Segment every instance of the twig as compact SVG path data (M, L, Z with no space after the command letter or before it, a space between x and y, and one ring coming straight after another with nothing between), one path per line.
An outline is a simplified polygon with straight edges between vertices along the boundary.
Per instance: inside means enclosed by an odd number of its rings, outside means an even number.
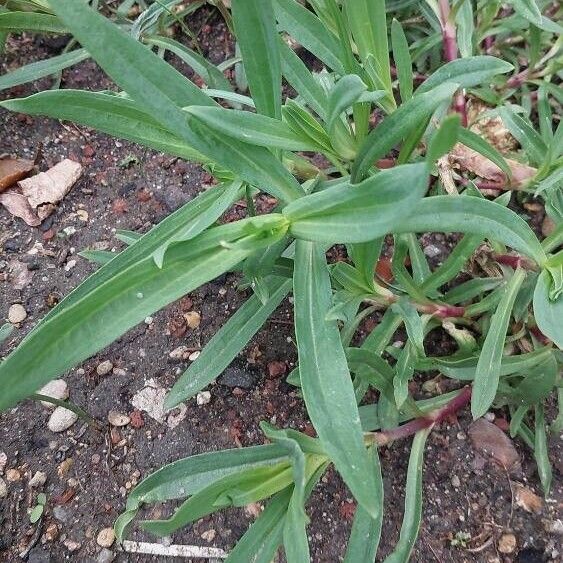
M206 547L186 545L178 545L174 544L167 546L162 544L125 540L122 544L123 551L130 553L139 553L151 555L174 557L214 559L225 559L228 555L223 549L212 547Z

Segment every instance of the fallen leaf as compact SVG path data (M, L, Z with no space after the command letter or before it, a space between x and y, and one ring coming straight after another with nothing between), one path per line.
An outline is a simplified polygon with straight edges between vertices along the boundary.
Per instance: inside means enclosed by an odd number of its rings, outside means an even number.
M484 179L497 183L502 187L517 189L525 186L528 181L536 175L537 169L523 164L514 160L506 158L506 162L512 173L512 181L508 185L504 174L498 166L488 159L472 149L458 143L454 147L449 157L462 168Z
M40 220L43 220L52 213L55 205L63 199L82 174L82 165L69 159L65 159L47 171L36 175L18 182L23 194L27 199L31 207L35 209Z
M521 485L517 485L515 493L516 504L528 512L533 512L538 513L542 511L543 502L541 498L528 488Z
M2 192L13 185L18 181L26 177L33 168L34 166L34 161L26 159L14 158L8 158L0 159L0 192Z
M482 418L472 423L468 431L470 437L474 447L477 451L485 454L494 461L510 472L518 472L521 468L519 456L511 440L502 430L492 423Z
M40 226L41 221L31 207L26 197L20 193L13 190L10 190L0 194L0 202L7 210L11 215L23 219L25 223L31 226Z

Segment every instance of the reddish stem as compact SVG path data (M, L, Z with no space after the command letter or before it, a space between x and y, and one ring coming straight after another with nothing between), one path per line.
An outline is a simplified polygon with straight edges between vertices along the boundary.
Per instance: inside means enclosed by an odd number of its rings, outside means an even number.
M536 270L535 264L530 260L525 257L521 256L517 254L495 254L494 259L500 264L505 265L515 270L520 267L526 270Z
M392 429L370 433L369 436L377 446L383 446L394 440L407 437L416 433L421 430L433 427L434 425L439 424L445 419L454 414L470 402L472 391L471 386L465 386L458 395L451 400L444 406L411 421L403 425Z

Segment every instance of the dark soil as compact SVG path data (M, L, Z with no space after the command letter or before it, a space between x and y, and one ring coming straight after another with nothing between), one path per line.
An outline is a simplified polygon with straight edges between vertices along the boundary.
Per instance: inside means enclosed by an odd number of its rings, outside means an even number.
M257 424L262 420L311 432L311 428L296 390L279 377L269 377L268 364L282 361L290 372L296 359L290 304L285 302L233 364L245 388L211 384L211 403L198 407L194 398L186 403L185 418L174 429L143 414L140 422L111 432L106 418L110 410L132 415L131 398L150 378L169 388L189 362L172 360L168 354L181 344L198 351L247 296L236 289L237 279L229 274L154 315L97 356L65 375L72 401L88 410L102 425L99 431L79 421L69 431L56 435L46 428L49 411L36 402L26 401L0 416L0 451L7 455L6 471L19 478L8 483L8 496L0 501L0 561L15 561L32 543L28 561L96 561L101 549L95 541L100 529L111 526L124 507L128 489L163 464L192 454L265 442ZM42 171L66 157L82 162L85 173L57 210L40 228L32 228L0 209L0 318L6 318L9 305L20 302L29 314L26 320L2 346L6 355L55 303L96 268L76 253L86 248L119 249L123 246L114 236L116 228L144 232L201 190L211 179L201 168L71 124L1 112L0 151L30 158L43 145ZM557 510L561 505L561 462L554 458L554 484L552 498L535 514L516 506L512 492L518 482L541 495L535 464L522 443L514 442L523 460L523 471L511 476L477 455L466 435L471 418L467 412L432 432L425 454L423 523L412 561L515 561L526 563L557 559ZM334 471L328 472L309 501L311 553L314 562L332 562L342 559L354 511L351 495ZM403 492L409 449L406 442L381 450L386 500L386 512L379 557L386 556L397 541L402 517ZM172 543L216 546L229 550L253 520L250 510L229 510L201 520L173 536ZM64 41L25 37L11 38L1 71L60 52ZM212 14L199 39L205 54L219 62L231 54L232 47L222 23ZM64 72L62 87L100 89L112 87L91 61ZM30 524L28 510L35 505L36 493L27 484L37 470L47 473L45 514L39 524ZM16 260L26 264L34 279L22 290L14 290L11 272ZM498 541L503 534L515 534L517 546L511 554L498 553ZM198 330L186 329L182 315L189 310L200 312L202 321ZM49 79L29 87L13 89L7 97L21 96L49 86ZM113 546L116 561L157 561L165 558L125 555ZM104 360L113 362L113 372L99 377L95 368ZM148 509L152 518L169 514L171 506ZM438 355L447 343L438 338L428 351ZM159 541L134 528L132 539ZM437 241L444 255L449 251L448 240L443 237ZM455 545L464 531L471 536L466 545ZM417 380L412 391L419 397L425 397ZM374 327L377 317L364 324L366 331ZM440 381L442 391L450 390L450 381ZM86 222L76 212L87 211Z

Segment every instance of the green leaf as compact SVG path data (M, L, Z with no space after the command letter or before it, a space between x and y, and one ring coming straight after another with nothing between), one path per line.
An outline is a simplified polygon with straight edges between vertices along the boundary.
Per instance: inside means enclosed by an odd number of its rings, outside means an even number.
M0 344L8 338L13 331L14 330L14 326L13 325L9 323L4 323L6 324L0 325Z
M501 370L501 364L507 331L514 303L519 290L526 276L525 270L517 269L507 285L503 296L495 312L491 318L490 325L481 352L477 366L473 387L471 406L472 414L474 419L484 415L493 403L497 391Z
M397 70L397 74L401 99L403 103L412 98L413 90L413 82L412 61L407 40L399 20L393 19L391 29L391 36L394 62Z
M0 410L4 409L30 394L50 380L103 348L154 312L231 268L259 248L275 241L286 227L281 226L286 222L279 215L271 214L213 228L190 241L173 245L162 268L158 268L151 256L122 268L116 272L117 258L108 263L106 268L114 274L108 280L84 291L78 290L77 297L64 300L26 338L0 365L0 374L6 390L0 398ZM135 249L139 242L129 248Z
M543 270L540 275L537 282L533 298L533 304L534 316L537 324L542 333L552 340L559 348L563 349L563 325L561 321L563 317L563 296L559 296L558 300L551 300L549 296L551 288L552 280L548 270Z
M506 73L514 69L513 65L494 57L485 55L453 60L441 66L426 80L416 89L416 94L420 94L431 90L446 82L452 82L457 84L459 88L470 88L484 83L496 75Z
M82 49L78 49L73 51L33 63L28 64L5 74L0 77L0 90L2 90L23 84L51 75L86 59L90 56L86 50Z
M534 455L538 469L538 473L540 477L545 496L549 494L551 488L552 476L552 471L547 448L547 440L545 422L544 408L542 404L537 404L535 410Z
M413 440L407 473L407 478L405 494L405 509L401 528L399 541L394 550L385 560L385 563L403 563L409 560L417 537L421 521L422 513L422 478L424 445L431 430L424 430L417 433Z
M230 91L233 89L229 81L225 76L218 68L196 52L175 40L167 37L155 36L144 39L147 44L163 48L175 54L192 68L196 74L200 76L209 88Z
M324 253L320 247L311 242L297 241L296 246L294 282L295 314L295 329L300 361L301 388L310 418L326 451L355 497L373 518L379 517L380 501L376 495L377 485L364 444L354 392L336 322L326 322L326 315L331 305L331 292L330 281Z
M524 220L515 213L498 203L480 198L470 197L433 196L425 198L418 203L414 213L395 223L393 229L394 233L411 232L434 232L438 230L442 232L459 232L476 234L501 242L526 255L540 264L544 263L547 258L543 249L536 236Z
M335 122L345 110L351 107L367 89L367 87L361 78L357 75L353 74L348 74L339 79L329 93L327 113L327 125L329 129L333 128ZM381 95L386 95L383 91Z
M372 445L368 450L373 467L371 471L375 472L377 488L376 496L380 501L379 517L373 518L360 506L357 507L345 556L344 563L374 563L380 539L383 516L383 501L384 497L383 484L377 448Z
M461 128L461 120L459 114L453 114L446 117L442 122L441 126L431 138L426 155L427 161L430 163L437 161L440 157L448 153L456 143L458 139L459 132Z
M164 466L141 481L130 493L127 499L126 510L117 520L115 526L116 536L119 541L123 540L128 526L142 504L182 498L195 494L212 483L225 476L242 470L265 465L275 465L287 459L287 452L277 444L231 449L205 453L184 458Z
M374 58L379 80L387 92L391 93L391 80L385 6L385 0L356 0L352 2L344 2L343 6L353 38L357 46L360 57L364 63L370 55Z
M542 22L542 15L535 1L536 0L509 0L509 2L514 8L516 12L532 23L536 25L541 26Z
M273 0L274 8L280 31L285 31L295 38L301 45L329 67L341 75L346 74L340 56L340 48L336 36L324 26L322 22L310 11L294 0Z
M141 239L143 235L135 231L126 230L120 229L115 230L115 237L122 242L129 246L135 243ZM225 190L225 186L220 186L218 191L224 193ZM218 195L218 192L213 195ZM228 189L229 185L226 186Z
M30 521L30 523L34 524L39 521L44 511L44 504L37 504L37 505L33 507L29 515Z
M4 13L0 13L0 30L4 30L12 32L39 32L63 34L69 33L63 22L53 15L32 12L20 11L9 11Z
M383 171L357 185L337 186L306 196L284 208L283 213L291 223L290 233L297 238L326 242L362 242L372 240L392 231L399 220L410 212L425 193L427 185L427 169L425 164L410 164Z
M475 278L459 285L447 292L444 297L444 301L451 304L455 304L467 301L487 291L497 288L503 281L503 277L495 277L493 278Z
M259 0L233 0L232 5L233 22L239 47L242 55L244 67L250 90L258 112L269 117L281 118L281 82L282 78L280 58L274 12L272 3Z
M159 520L147 520L140 523L143 529L159 536L170 535L187 524L222 509L232 506L241 506L261 500L278 492L291 485L292 481L292 469L286 461L272 466L259 466L233 473L220 478L197 492L179 506L170 518Z
M542 164L546 157L548 150L546 145L540 136L530 124L519 115L517 114L508 107L502 107L497 110L503 122L513 136L516 138L532 161L537 164Z
M206 345L199 356L179 379L166 397L165 404L166 408L172 408L198 392L220 375L259 329L282 301L291 289L291 280L276 277L266 278L269 294L268 300L263 304L256 294L249 298L214 336Z
M309 137L297 135L285 122L262 115L239 110L198 106L191 106L186 112L217 132L239 140L243 142L268 148L278 148L293 151L319 151L319 145L313 142Z
M456 37L460 54L462 58L467 58L473 56L473 36L475 32L475 20L472 0L461 0L461 4L457 10L455 19L456 21Z
M117 256L117 253L109 251L95 250L87 250L89 249L78 252L78 254L82 257L90 261L100 265L105 265L110 261Z
M422 121L428 117L444 102L450 99L453 94L457 89L457 85L449 84L444 84L427 93L421 95L417 94L410 100L403 104L395 111L388 116L370 132L360 147L358 155L352 169L352 180L356 182L363 179L376 160L387 155L389 151L417 127Z
M75 122L121 138L129 140L154 149L189 160L208 161L205 157L190 146L181 138L170 132L141 108L136 102L124 97L106 93L74 90L58 90L41 92L25 98L0 101L0 106L11 111L25 113L31 115L40 115Z

